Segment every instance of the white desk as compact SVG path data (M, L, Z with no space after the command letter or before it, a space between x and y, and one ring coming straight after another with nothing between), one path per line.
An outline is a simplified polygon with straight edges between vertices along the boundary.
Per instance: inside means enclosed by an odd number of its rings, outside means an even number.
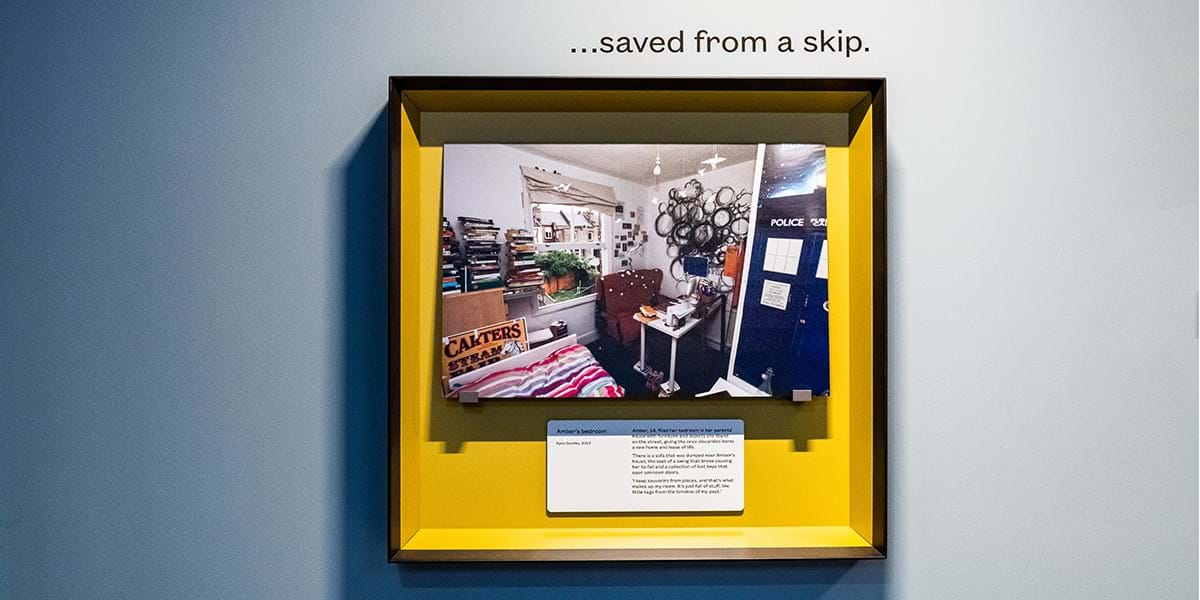
M675 393L680 388L675 381L675 371L678 340L692 330L697 329L699 325L708 319L691 316L676 330L667 325L663 318L646 319L639 313L633 316L641 325L640 350L640 359L633 368L644 375L649 371L646 361L645 351L646 329L650 328L665 334L671 338L671 347L668 380L662 384L662 391L668 395Z

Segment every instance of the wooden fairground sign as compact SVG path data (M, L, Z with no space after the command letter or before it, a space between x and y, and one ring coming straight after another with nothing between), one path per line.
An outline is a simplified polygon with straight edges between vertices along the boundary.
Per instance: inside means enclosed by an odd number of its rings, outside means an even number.
M444 337L442 341L443 348L442 355L443 375L447 380L529 350L525 318L513 319L469 331Z

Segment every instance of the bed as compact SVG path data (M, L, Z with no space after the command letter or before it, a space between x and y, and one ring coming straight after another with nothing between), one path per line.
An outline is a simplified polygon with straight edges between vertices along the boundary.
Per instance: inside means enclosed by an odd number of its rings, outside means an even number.
M575 336L571 335L546 345L500 361L450 380L450 397L464 400L468 398L601 398L624 397L624 390L599 363L585 346L578 344Z

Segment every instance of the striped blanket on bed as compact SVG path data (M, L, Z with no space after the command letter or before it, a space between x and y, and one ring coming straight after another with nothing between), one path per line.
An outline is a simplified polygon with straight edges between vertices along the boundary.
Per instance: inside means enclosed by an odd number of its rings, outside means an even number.
M455 396L464 391L475 391L483 398L510 397L564 398L569 397L622 397L625 391L599 364L588 349L578 343L555 351L545 358L524 367L495 372L455 390L451 395Z

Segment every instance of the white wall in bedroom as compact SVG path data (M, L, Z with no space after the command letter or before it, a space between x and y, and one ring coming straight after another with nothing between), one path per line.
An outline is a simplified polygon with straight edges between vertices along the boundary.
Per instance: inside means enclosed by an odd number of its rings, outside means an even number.
M492 219L500 229L529 227L521 203L523 186L519 168L523 165L555 170L565 175L613 187L617 200L629 207L642 207L649 189L639 184L530 153L507 145L491 144L446 144L443 156L443 215L450 220L458 232L457 216L468 216ZM566 320L570 333L577 334L585 344L595 338L594 300L556 310L535 310L531 300L518 300L508 304L511 318L526 317L531 330L546 327L555 320Z

